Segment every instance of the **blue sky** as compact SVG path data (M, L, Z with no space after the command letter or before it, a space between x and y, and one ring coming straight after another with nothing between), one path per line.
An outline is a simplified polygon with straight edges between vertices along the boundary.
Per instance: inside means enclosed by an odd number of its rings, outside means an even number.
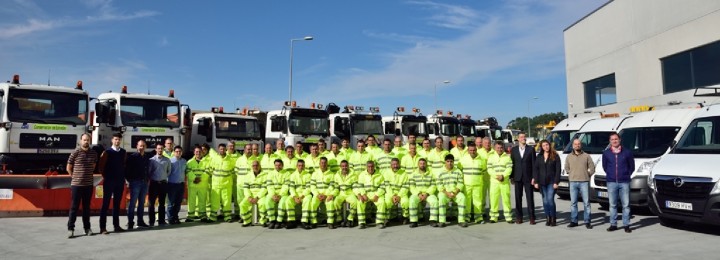
M24 83L47 83L49 77L53 85L73 86L80 79L92 96L127 85L131 92L148 92L165 95L172 88L179 99L195 109L208 110L211 106L236 107L257 107L264 110L278 109L288 97L290 39L313 35L314 40L294 42L293 97L301 106L308 106L309 102L380 106L382 114L392 114L396 106L419 107L426 115L435 111L433 88L437 85L437 107L446 111L472 115L475 120L494 115L503 125L515 117L528 115L528 100L539 97L531 103L530 115L567 110L562 30L607 1L589 0L419 1L168 1L120 1L98 0L68 1L37 1L5 0L0 8L0 76L8 79L19 73Z

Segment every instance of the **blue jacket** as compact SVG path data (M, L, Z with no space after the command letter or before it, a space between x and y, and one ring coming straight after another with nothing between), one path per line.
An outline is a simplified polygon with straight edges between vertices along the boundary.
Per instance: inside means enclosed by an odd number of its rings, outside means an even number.
M630 150L623 147L620 152L621 153L615 154L612 152L612 148L609 148L604 151L602 155L602 165L604 170L606 174L606 178L607 182L614 182L625 183L630 182L631 176L635 169L635 164L633 155Z

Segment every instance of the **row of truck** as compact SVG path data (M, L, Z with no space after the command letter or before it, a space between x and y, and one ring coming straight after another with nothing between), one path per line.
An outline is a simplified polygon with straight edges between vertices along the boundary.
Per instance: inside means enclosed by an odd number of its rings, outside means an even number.
M630 203L633 207L648 208L659 217L662 225L673 226L688 222L696 222L720 225L720 173L717 169L720 161L720 103L713 102L719 94L708 94L709 102L689 104L677 101L655 106L638 106L631 108L631 113L594 113L590 112L573 115L557 124L551 133L545 138L557 148L562 161L572 152L572 140L579 139L583 146L583 150L591 156L596 166L596 171L590 182L591 189L590 198L606 209L609 205L606 178L607 174L614 174L604 172L601 159L602 152L608 148L610 133L616 133L620 135L623 148L631 150L634 156L636 168L632 175L630 186ZM568 176L563 170L558 192L559 197L569 197Z

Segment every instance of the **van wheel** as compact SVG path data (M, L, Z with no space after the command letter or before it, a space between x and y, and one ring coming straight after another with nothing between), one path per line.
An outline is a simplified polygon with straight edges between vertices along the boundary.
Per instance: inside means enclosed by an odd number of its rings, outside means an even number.
M659 217L659 218L661 225L668 227L677 227L683 224L684 222L685 221L674 219L672 219L664 217Z
M609 204L610 203L600 202L599 201L600 209L605 210L609 210Z

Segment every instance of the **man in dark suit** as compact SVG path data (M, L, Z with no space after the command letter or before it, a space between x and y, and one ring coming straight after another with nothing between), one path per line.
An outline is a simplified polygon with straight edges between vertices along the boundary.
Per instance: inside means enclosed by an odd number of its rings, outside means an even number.
M527 209L531 226L535 224L534 196L533 183L534 185L533 174L533 167L536 156L534 149L526 144L526 134L522 132L518 134L518 145L512 148L511 157L513 165L512 179L515 185L515 202L516 224L521 224L523 221L523 209L522 205L523 189L525 192L527 203Z

